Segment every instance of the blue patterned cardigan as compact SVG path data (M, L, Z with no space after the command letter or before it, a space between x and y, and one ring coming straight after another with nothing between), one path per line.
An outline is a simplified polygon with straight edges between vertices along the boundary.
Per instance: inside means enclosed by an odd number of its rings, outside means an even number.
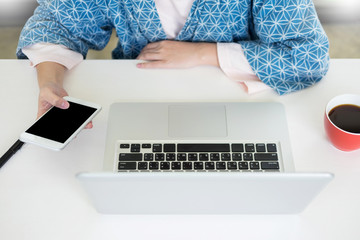
M319 21L312 0L195 0L184 26L176 38L180 41L203 42L235 42L241 44L245 54L254 72L260 79L280 94L284 94L306 88L318 82L327 72L329 65L329 57L328 53L329 45L327 37ZM88 49L100 50L106 47L114 27L119 39L117 47L112 51L112 57L118 59L132 59L136 58L144 46L151 42L163 40L167 38L162 26L153 0L38 0L39 6L32 17L28 20L21 33L17 50L17 58L26 58L21 49L28 45L41 42L61 44L86 56Z

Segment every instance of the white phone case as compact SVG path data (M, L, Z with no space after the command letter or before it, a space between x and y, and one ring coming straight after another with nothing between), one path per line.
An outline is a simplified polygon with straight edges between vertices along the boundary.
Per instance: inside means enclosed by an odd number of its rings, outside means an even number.
M25 131L20 135L20 139L21 141L41 146L49 149L56 150L60 150L64 148L85 126L94 118L101 109L101 106L97 104L93 103L67 96L63 98L71 103L71 102L86 106L91 107L96 109L71 135L67 138L65 142L60 142L56 141L36 135L29 133ZM45 114L35 121L33 125L49 112L52 109L49 109Z

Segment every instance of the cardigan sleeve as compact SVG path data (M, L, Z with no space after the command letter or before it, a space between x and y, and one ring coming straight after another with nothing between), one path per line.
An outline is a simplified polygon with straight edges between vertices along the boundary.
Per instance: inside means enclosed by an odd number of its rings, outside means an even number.
M242 47L245 55L255 74L266 84L277 91L280 95L299 90L311 86L322 79L326 73L329 67L329 44L328 39L321 25L316 13L315 8L311 0L253 0L252 11L252 23L249 27L252 39L248 41L239 41Z
M240 44L236 43L217 43L217 49L218 59L220 67L224 73L231 79L240 83L249 94L257 93L265 90L272 89L264 83L256 76L248 62L245 56Z
M85 58L89 48L99 50L104 48L107 44L110 38L112 31L112 26L107 17L106 8L101 5L102 3L97 1L79 0L70 0L66 1L58 0L38 0L39 5L36 9L33 16L27 21L21 33L17 49L17 58L26 58L26 54L23 54L22 49L27 46L38 43L49 43L62 45L74 51L81 53Z
M32 66L36 67L35 66L43 62L55 62L60 64L64 66L69 70L76 66L83 60L83 56L79 53L71 50L65 47L65 46L48 43L35 43L37 44L27 46L22 49L22 52L27 56L30 61Z

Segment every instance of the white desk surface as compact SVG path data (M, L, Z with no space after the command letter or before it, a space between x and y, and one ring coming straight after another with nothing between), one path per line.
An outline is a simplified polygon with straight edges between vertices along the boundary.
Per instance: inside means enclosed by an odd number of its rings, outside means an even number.
M103 106L103 110L94 120L94 129L85 130L60 153L27 144L0 169L0 239L8 240L27 239L45 240L64 239L217 239L308 239L347 239L360 239L360 150L348 153L337 150L328 141L323 130L323 116L326 102L336 95L346 93L360 93L360 59L333 59L327 75L321 82L311 88L284 96L278 96L270 91L248 96L240 85L225 77L219 69L211 67L203 67L185 70L141 70L135 68L135 61L113 60L91 60L85 61L68 73L66 87L70 95L99 103ZM109 106L114 101L277 101L285 104L296 169L298 171L322 171L335 173L335 178L308 207L304 212L298 215L211 215L207 216L177 215L100 215L93 208L75 177L76 173L83 171L100 171L102 166L107 117ZM18 138L21 131L25 130L36 118L38 92L35 70L29 66L29 61L9 60L0 60L0 155L4 153Z

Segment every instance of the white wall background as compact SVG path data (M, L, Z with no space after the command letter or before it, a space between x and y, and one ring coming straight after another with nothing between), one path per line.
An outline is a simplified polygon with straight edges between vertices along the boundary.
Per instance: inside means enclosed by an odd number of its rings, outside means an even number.
M35 0L0 0L0 26L17 26L24 25L25 22L28 17L32 15L33 12L37 5L37 1Z
M332 23L347 22L360 22L360 0L313 0L314 3L317 9L318 14L322 22Z

